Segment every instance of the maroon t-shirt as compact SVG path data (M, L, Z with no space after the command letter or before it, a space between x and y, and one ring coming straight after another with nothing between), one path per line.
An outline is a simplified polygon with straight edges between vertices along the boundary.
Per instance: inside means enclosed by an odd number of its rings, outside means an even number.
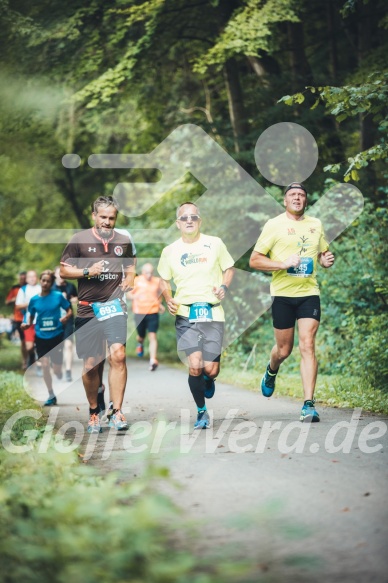
M123 299L123 290L119 287L122 282L125 269L134 264L136 256L133 243L130 235L113 230L110 238L105 239L99 236L95 227L75 234L64 249L61 259L61 264L67 265L83 269L89 268L95 263L101 260L105 262L103 273L89 278L85 277L78 279L78 297L79 301L91 303L96 302L105 302L112 299ZM92 317L94 313L91 307L79 304L77 313L78 317Z

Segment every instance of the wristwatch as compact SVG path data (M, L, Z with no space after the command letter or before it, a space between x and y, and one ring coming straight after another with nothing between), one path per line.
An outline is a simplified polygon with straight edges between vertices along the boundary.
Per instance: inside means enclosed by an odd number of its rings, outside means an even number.
M84 277L88 277L89 275L89 270L88 268L84 268L83 273Z
M226 294L227 291L228 293L228 286L224 284L223 284L219 286L221 287L219 288L223 288Z

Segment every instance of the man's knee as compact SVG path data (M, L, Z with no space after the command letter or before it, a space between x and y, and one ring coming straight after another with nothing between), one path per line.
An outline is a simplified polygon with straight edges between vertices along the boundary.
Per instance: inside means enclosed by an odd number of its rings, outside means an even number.
M109 362L111 366L116 367L120 367L125 366L126 362L126 358L125 347L120 348L115 350L111 350L109 357Z
M277 347L278 357L283 360L284 360L289 357L292 352L293 348L293 345L283 345Z
M299 349L301 354L304 355L314 355L315 353L315 344L314 339L309 338L307 339L299 339Z
M213 362L211 363L207 363L204 368L204 372L208 378L213 379L217 377L219 373L220 367L219 363L217 362Z
M98 372L99 358L96 358L92 357L94 358L89 358L85 360L84 361L84 374L86 374L91 377L98 374Z

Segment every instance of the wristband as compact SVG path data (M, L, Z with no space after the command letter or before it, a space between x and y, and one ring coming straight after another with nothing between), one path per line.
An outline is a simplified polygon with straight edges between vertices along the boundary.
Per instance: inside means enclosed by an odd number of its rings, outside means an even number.
M223 284L219 286L221 287L219 288L223 288L226 294L228 291L228 286L224 284Z

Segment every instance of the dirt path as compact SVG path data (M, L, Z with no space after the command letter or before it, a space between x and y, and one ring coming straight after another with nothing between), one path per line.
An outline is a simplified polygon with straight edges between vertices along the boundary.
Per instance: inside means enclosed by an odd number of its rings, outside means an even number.
M106 429L100 436L89 436L85 432L88 411L80 376L80 363L76 364L73 383L55 382L59 405L51 410L52 419L72 441L77 433L85 460L103 473L116 471L123 480L139 475L149 454L160 464L168 466L173 478L183 487L178 489L166 484L161 485L187 513L201 523L201 540L196 544L202 552L228 546L242 556L252 557L260 563L264 573L282 572L287 581L352 582L360 583L388 581L387 543L388 539L387 500L387 418L346 410L319 407L322 421L318 424L304 425L298 422L300 402L282 398L265 399L257 394L218 382L215 397L207 403L214 419L211 430L193 432L194 410L187 384L187 375L183 366L180 370L161 365L155 373L149 373L146 361L128 360L129 373L124 409L131 426L129 432L121 433ZM30 378L35 397L46 398L41 379Z

